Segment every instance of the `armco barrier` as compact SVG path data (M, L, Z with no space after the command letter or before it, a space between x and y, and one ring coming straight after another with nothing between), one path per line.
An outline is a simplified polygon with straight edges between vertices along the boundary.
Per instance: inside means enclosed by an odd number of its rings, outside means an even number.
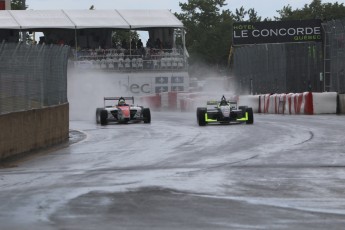
M0 115L0 125L1 129L0 136L0 161L20 154L24 154L30 151L47 147L68 140L69 132L69 105L67 103L62 105L20 112L16 112Z

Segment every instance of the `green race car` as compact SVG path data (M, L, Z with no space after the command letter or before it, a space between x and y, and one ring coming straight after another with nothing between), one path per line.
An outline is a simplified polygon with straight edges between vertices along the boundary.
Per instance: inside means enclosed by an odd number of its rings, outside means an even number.
M210 123L221 123L225 124L236 123L240 123L253 124L254 120L253 109L247 106L237 106L237 101L230 101L226 100L225 96L222 96L222 99L219 101L207 101L207 107L197 107L197 121L200 127Z

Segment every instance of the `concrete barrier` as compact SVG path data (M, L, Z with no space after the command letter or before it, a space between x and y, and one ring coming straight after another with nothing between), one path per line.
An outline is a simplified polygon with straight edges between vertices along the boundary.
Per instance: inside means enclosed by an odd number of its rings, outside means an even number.
M345 114L345 94L338 94L338 108L337 112L341 114Z
M0 136L0 161L20 154L24 154L34 150L36 150L54 145L68 140L69 132L69 104L67 103L62 105L49 107L42 109L36 109L27 111L10 113L2 115L0 115L0 125L1 129Z
M242 95L238 97L238 105L241 106L247 106L252 108L254 113L257 113L259 110L259 95Z
M337 93L335 92L326 92L322 93L313 93L313 102L314 114L333 114L337 113Z

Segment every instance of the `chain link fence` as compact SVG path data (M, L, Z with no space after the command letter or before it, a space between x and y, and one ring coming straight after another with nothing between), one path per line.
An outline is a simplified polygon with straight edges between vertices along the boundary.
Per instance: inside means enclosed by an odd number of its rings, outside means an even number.
M68 46L48 45L29 45L22 43L8 43L2 42L0 46L0 114L33 109L42 108L48 106L63 104L67 102L67 65L70 49Z
M345 31L345 19L340 20L334 20L323 24L323 28L325 33L324 40L325 59L324 63L325 83L325 91L334 91L340 93L345 93Z
M295 93L309 91L317 92L322 91L323 85L322 73L323 71L323 51L322 44L318 42L311 42L307 43L289 43L271 44L247 45L239 47L235 47L234 52L234 60L232 68L236 83L240 94L284 93Z

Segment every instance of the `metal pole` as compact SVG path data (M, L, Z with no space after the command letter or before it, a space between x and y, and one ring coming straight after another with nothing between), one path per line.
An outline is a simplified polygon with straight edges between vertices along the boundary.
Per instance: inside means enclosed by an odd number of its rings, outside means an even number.
M130 53L130 57L131 55L131 29L129 32L129 43Z
M77 35L77 29L75 26L75 61L77 61L78 55L77 54L78 50Z

